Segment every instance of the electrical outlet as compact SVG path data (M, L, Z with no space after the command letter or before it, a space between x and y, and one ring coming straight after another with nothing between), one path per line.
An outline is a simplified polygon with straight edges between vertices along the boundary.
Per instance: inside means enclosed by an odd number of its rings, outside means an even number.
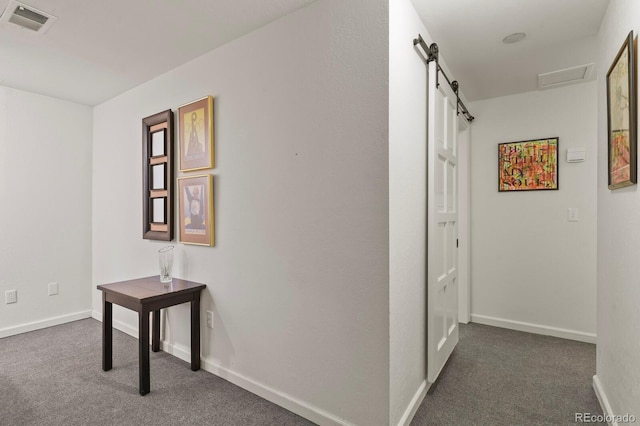
M50 296L59 294L58 293L58 284L57 282L53 282L48 284L48 295Z
M5 292L5 302L6 304L17 303L17 290L10 290Z
M213 312L211 311L207 311L206 314L206 323L207 327L213 329L214 321Z

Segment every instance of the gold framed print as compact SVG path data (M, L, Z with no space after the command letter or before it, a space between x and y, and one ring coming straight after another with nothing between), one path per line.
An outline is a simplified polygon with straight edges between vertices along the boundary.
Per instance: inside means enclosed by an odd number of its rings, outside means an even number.
M213 96L208 96L182 106L178 107L179 125L179 171L183 172L195 170L209 169L214 167L215 161L214 145Z
M191 244L207 246L213 246L215 239L213 189L213 176L209 174L190 177L186 177L178 178L179 206L179 242L186 244Z

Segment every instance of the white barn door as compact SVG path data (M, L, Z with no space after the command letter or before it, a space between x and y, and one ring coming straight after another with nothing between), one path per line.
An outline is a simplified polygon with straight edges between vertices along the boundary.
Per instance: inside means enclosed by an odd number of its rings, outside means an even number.
M458 132L457 113L457 97L441 75L441 84L436 88L437 74L437 62L432 60L429 64L428 78L427 193L427 378L430 383L435 382L458 341L458 279L457 256L458 205L457 198L457 136Z

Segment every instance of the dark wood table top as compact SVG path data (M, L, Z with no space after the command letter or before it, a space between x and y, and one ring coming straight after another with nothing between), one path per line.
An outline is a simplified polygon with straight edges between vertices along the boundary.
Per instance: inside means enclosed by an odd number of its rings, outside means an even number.
M180 294L197 292L207 287L206 285L177 278L173 278L172 283L164 283L160 282L160 276L153 276L113 283L98 285L97 289L107 292L121 295L132 299L140 303L148 303L171 296L176 296Z

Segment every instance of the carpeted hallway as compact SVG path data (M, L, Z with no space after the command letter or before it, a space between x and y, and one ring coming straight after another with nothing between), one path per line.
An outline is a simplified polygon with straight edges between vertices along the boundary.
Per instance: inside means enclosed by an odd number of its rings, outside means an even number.
M137 340L114 329L114 369L108 372L101 370L101 323L92 318L33 332L0 339L0 405L3 409L0 425L307 425L313 423L205 371L192 372L187 363L163 352L151 353L151 393L142 398L138 393ZM479 325L461 325L460 342L435 389L425 398L411 425L557 425L572 424L576 412L602 413L591 387L591 378L595 370L595 346L582 343Z
M540 425L575 425L575 413L603 414L592 387L592 378L595 373L595 345L568 340L470 323L460 325L460 340L435 387L431 389L415 416L411 425L489 425L493 426ZM606 425L606 423L589 423L593 425Z

